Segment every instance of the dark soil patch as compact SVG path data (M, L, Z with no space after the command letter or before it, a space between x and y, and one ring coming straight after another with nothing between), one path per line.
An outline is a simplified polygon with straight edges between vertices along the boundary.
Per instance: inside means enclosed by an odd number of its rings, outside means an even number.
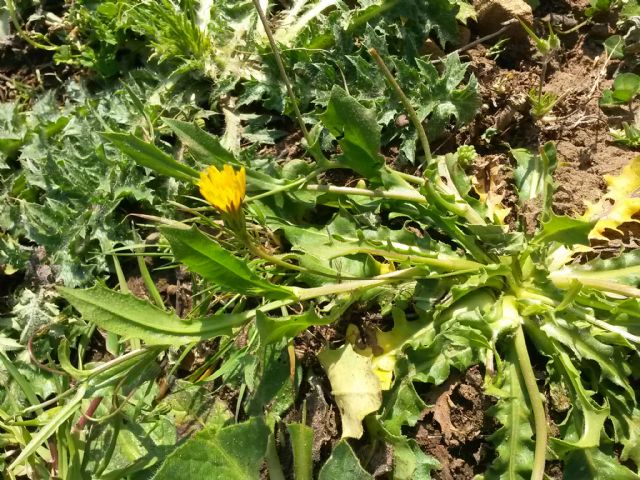
M486 440L486 436L495 431L496 425L492 418L487 416L486 411L493 404L493 400L484 394L482 388L484 379L479 366L473 366L464 374L452 375L444 384L428 390L421 395L430 407L423 412L423 418L416 427L415 438L419 445L429 454L436 458L441 464L441 470L434 472L434 478L442 480L456 480L471 479L477 474L483 473L493 457L493 450Z
M0 44L0 102L7 102L22 96L33 98L34 94L59 87L69 78L76 74L77 70L67 65L54 64L52 51L42 50L31 47L18 36L14 36L10 43Z

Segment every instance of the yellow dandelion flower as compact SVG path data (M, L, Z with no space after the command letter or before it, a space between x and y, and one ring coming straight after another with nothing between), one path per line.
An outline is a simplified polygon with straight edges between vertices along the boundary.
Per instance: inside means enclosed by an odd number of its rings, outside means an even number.
M235 171L230 165L226 164L222 170L218 170L215 166L211 166L200 174L200 179L198 183L201 195L213 206L223 213L228 214L233 214L239 211L245 196L246 186L246 175L245 168L241 167L239 171Z

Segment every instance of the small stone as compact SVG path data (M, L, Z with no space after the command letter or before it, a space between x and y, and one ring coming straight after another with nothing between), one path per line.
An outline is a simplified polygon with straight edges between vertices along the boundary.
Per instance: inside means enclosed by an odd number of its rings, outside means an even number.
M477 16L478 29L481 35L488 35L497 31L501 28L503 23L513 20L505 34L510 36L515 39L525 40L528 36L526 32L517 20L519 19L531 25L533 21L533 13L530 5L523 0L476 0L475 5Z
M458 25L458 33L457 38L455 42L458 47L463 47L470 43L471 33L470 29L463 25Z
M429 55L433 58L439 58L445 56L445 52L431 39L427 39L423 45L421 52L422 55Z

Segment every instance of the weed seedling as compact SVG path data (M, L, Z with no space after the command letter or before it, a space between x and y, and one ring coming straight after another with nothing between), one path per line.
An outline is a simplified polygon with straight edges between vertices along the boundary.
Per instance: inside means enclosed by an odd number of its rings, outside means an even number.
M530 37L534 42L541 64L541 72L539 82L537 89L535 87L530 90L528 97L532 106L531 113L535 119L539 119L550 112L558 100L557 94L549 93L543 93L543 89L546 72L549 62L560 48L560 40L553 30L550 23L548 23L549 35L546 39L538 36L535 33L524 21L520 20L522 26Z

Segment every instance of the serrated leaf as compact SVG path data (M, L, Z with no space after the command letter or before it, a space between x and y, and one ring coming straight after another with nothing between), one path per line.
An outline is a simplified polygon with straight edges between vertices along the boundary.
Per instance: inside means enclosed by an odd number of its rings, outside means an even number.
M184 164L180 163L154 145L146 142L130 134L104 132L102 136L108 140L124 153L130 156L135 162L144 167L149 168L161 174L183 180L192 182L199 177L199 173L193 169Z
M559 371L572 390L575 405L570 417L570 422L564 422L568 433L564 438L550 438L550 445L556 454L562 457L569 452L582 449L586 449L599 446L604 424L609 414L609 405L599 406L592 397L593 392L586 389L580 377L580 373L566 352L556 347L553 367Z
M551 212L547 220L542 222L542 228L533 239L533 243L543 243L556 242L565 245L589 245L589 234L592 230L594 223L585 221L562 215L557 215Z
M247 267L244 262L222 247L195 227L188 230L164 226L159 229L168 241L177 260L185 264L189 269L223 289L248 295L257 295L275 299L293 298L292 290L271 283L261 278Z
M341 440L334 448L330 456L321 469L319 475L319 480L334 480L338 478L342 480L373 480L372 476L362 468L358 459L350 446L346 440Z
M380 127L377 123L375 112L366 108L340 87L334 85L326 110L321 116L321 120L324 125L336 138L342 149L342 154L337 158L344 166L352 169L364 177L369 179L379 177L379 171L384 164L384 159L380 154Z
M490 409L488 413L499 421L502 426L494 433L490 437L491 442L496 446L497 456L487 471L486 479L517 480L525 480L530 478L534 456L534 443L532 439L533 433L530 422L531 418L531 412L523 391L523 382L513 361L506 359L501 372L501 378L493 381L501 381L499 388L493 387L489 389L488 393L499 398L496 405ZM515 358L515 354L510 351L509 356Z
M352 346L348 344L336 350L326 349L318 354L318 358L328 376L332 389L332 393L340 410L342 427L342 438L360 438L363 433L362 420L370 413L377 411L381 404L381 387L378 378L372 370L371 359L355 353Z
M386 431L390 434L398 437L402 435L402 427L406 425L412 427L420 420L422 413L427 406L417 393L414 387L410 377L406 376L398 379L397 384L392 391L391 396L380 419Z
M142 339L147 345L180 345L225 335L230 335L233 328L240 326L251 318L251 313L225 314L189 320L183 320L173 313L167 312L145 301L131 295L116 292L101 286L97 286L86 290L58 287L61 296L77 309L85 319L94 323L107 331L113 332L127 339L134 338Z
M212 478L244 480L258 478L260 469L267 447L267 443L270 432L262 419L255 417L246 422L217 429L207 428L197 433L185 442L167 457L153 478L155 480L174 480L178 478Z
M234 155L223 147L218 138L210 134L192 123L168 118L163 118L163 120L189 149L192 154L202 163L214 165L220 169L224 164L236 164L237 162Z

